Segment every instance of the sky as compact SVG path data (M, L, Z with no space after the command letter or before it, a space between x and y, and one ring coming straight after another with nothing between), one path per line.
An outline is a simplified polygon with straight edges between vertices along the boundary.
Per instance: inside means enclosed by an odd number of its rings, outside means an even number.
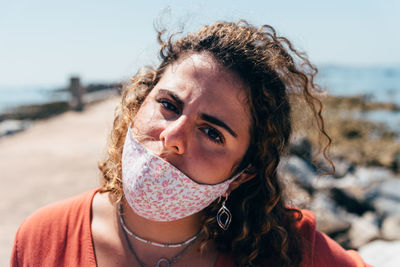
M57 1L51 0L0 0L0 87L43 86L59 86L67 83L70 75L79 75L83 82L109 82L126 80L144 65L154 65L158 64L156 35L153 25L157 22L165 26L173 32L183 25L186 31L195 31L202 25L215 22L219 20L233 21L243 18L256 25L269 24L275 27L278 33L289 38L297 48L307 53L312 62L318 65L331 64L360 66L381 65L389 65L400 66L400 5L399 0L338 0L334 1L314 0L273 0L247 1L241 0L163 1L81 0Z

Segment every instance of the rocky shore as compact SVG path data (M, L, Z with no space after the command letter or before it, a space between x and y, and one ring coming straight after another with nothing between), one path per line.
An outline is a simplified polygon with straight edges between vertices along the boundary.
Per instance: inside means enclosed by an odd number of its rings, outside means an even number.
M329 97L324 99L324 113L328 132L333 140L330 157L336 168L335 172L331 174L331 169L321 156L317 156L320 145L318 135L307 121L311 118L299 110L295 113L298 121L302 121L294 138L288 154L283 160L280 170L280 175L284 178L289 196L293 201L292 205L312 210L316 214L318 230L326 233L347 249L357 249L368 263L378 266L400 266L400 254L394 248L400 248L400 144L398 140L398 134L388 129L385 125L351 117L351 112L355 110L359 111L375 109L380 109L398 112L399 108L394 104L363 103L361 98L351 98Z

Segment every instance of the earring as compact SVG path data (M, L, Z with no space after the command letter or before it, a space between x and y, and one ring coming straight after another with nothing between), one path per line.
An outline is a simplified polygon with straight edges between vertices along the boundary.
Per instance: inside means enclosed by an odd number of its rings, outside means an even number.
M228 198L228 196L227 195L225 199L223 202L221 207L218 212L216 217L218 224L223 230L227 230L230 224L232 219L232 215L228 208L225 205L226 202Z

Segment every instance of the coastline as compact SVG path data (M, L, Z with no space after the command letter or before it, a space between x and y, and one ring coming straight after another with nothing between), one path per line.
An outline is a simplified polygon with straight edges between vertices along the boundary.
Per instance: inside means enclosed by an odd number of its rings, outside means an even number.
M323 109L322 114L324 118L325 128L332 139L332 143L330 147L330 156L334 158L339 158L348 160L351 164L363 166L371 166L388 168L397 173L400 171L400 106L393 103L382 103L371 101L362 96L356 96L348 97L328 95L322 98ZM295 106L292 119L294 122L294 139L306 137L310 141L314 148L320 147L320 136L318 131L316 131L316 125L312 125L311 111L305 111L303 106ZM386 124L382 118L375 119L370 119L367 114L372 112L382 112L382 116L397 118L397 123L392 120L390 125Z
M34 122L51 118L64 113L72 109L71 101L54 101L41 104L23 105L9 109L1 113L0 114L0 138L8 135L12 135L28 129ZM120 91L116 88L109 88L103 89L99 90L92 90L84 94L82 98L84 106L88 107L89 106L112 97L118 96Z

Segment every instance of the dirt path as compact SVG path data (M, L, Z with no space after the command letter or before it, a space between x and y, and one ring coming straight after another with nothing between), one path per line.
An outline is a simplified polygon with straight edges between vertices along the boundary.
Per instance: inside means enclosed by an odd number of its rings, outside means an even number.
M99 172L97 168L97 162L104 157L107 137L112 125L114 108L119 99L113 98L89 107L82 113L69 112L53 118L35 123L33 127L26 131L18 134L0 139L0 178L3 196L0 205L0 266L8 266L14 236L19 225L23 219L40 207L49 203L66 198L99 186Z

